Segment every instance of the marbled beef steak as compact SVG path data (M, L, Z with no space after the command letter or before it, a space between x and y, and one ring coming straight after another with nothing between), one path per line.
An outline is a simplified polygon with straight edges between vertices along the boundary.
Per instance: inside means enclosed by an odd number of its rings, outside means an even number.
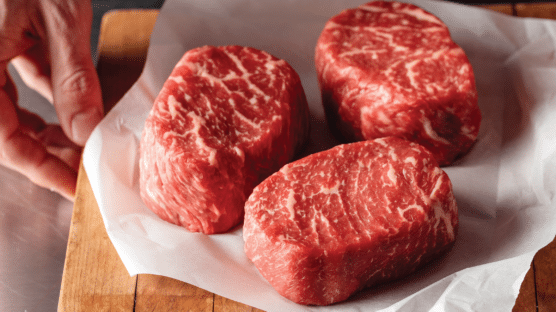
M394 137L389 137L337 146L329 150L308 156L285 166L256 187L246 203L244 228L245 252L263 276L282 295L297 303L312 305L326 305L345 300L355 292L365 287L406 276L423 264L447 251L454 243L458 227L458 213L449 178L440 168L430 152L418 144Z
M206 46L188 51L177 64L160 92L146 121L141 140L140 169L140 194L146 205L163 219L186 228L191 231L209 234L224 232L243 221L245 199L259 182L291 160L308 136L308 108L305 95L298 75L289 64L262 51L247 47L233 46L216 47Z
M365 140L388 136L395 136L417 142L430 150L441 166L448 165L469 151L477 137L481 119L473 70L464 51L453 41L445 24L438 18L416 6L404 3L376 1L342 12L328 21L318 40L315 55L316 68L324 107L330 126L347 141Z

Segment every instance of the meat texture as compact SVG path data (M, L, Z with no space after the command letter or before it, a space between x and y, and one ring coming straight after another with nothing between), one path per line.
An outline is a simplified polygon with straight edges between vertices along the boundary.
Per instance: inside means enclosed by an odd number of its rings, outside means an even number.
M446 252L454 243L458 227L458 213L449 178L440 168L430 152L418 144L394 137L388 137L337 146L329 150L308 156L285 166L256 187L246 203L244 228L245 252L265 279L282 295L297 303L311 305L327 305L345 300L355 292L363 288L405 276L432 259Z
M193 232L202 232L208 234L225 232L243 220L245 201L255 186L265 178L293 159L295 153L300 150L308 135L308 108L306 98L298 75L288 63L265 52L248 47L232 46L217 47L205 46L188 51L177 64L161 90L146 121L141 140L140 169L140 194L146 205L164 220L184 227Z
M477 94L473 70L465 53L451 38L448 28L440 19L412 4L376 1L365 4L357 8L344 11L327 22L318 40L315 53L316 69L327 119L332 129L346 141L366 140L388 136L394 136L417 142L430 150L441 166L450 164L469 151L477 137L482 116L477 103Z

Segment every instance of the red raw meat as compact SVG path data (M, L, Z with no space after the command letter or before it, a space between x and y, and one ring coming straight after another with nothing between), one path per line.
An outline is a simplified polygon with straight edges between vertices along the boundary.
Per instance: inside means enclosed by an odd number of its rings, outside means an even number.
M146 205L164 220L184 227L193 232L202 232L208 234L225 232L243 220L245 200L259 182L293 159L295 153L300 150L308 135L308 108L306 98L298 75L289 64L266 53L252 48L235 46L216 47L206 46L188 51L177 64L158 96L146 121L141 140L140 171L140 194Z
M458 230L458 212L449 177L439 166L429 151L418 144L394 137L389 137L337 146L329 150L311 155L287 165L258 185L246 202L244 228L245 252L261 273L280 294L297 303L311 305L327 305L345 300L356 291L375 284L405 276L423 264L447 251L453 244Z
M348 141L365 140L388 136L394 136L417 142L430 150L441 166L448 165L469 151L477 137L481 120L473 71L465 53L451 38L448 28L440 19L412 4L376 1L342 12L328 21L318 40L315 55L316 68L324 107L328 121L334 131Z

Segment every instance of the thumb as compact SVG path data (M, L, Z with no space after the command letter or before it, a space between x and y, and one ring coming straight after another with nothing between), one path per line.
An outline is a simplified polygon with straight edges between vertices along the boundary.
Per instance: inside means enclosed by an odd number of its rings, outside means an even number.
M53 103L56 109L60 123L67 136L79 145L84 145L95 126L99 123L103 116L103 110L100 85L92 59L90 51L90 37L92 18L92 9L89 1L75 0L77 1L62 1L61 3L53 4L54 8L47 10L44 16L51 64L51 78L53 97Z

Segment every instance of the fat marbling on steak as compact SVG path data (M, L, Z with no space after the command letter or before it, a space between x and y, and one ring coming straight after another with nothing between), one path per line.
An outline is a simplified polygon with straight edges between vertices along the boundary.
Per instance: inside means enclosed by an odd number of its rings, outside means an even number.
M440 168L430 152L418 144L394 137L376 139L341 145L288 164L257 186L246 202L244 228L245 252L265 279L282 295L297 303L311 305L327 305L345 300L360 289L407 275L423 264L446 252L454 243L458 227L458 214L451 183L446 173Z
M471 65L464 51L453 41L446 25L438 18L414 5L396 2L375 1L344 11L330 19L326 24L318 40L315 52L315 62L324 108L330 126L347 141L357 141L389 136L395 136L416 142L428 148L434 155L441 166L449 164L469 151L477 137L481 120L474 75Z
M308 108L305 95L298 75L288 63L255 48L235 46L214 47L206 46L187 51L177 64L161 90L146 121L141 140L140 163L140 193L144 203L162 219L184 227L193 232L202 232L208 234L225 232L243 221L245 199L259 182L291 160L308 137Z

